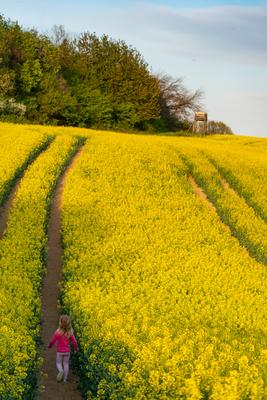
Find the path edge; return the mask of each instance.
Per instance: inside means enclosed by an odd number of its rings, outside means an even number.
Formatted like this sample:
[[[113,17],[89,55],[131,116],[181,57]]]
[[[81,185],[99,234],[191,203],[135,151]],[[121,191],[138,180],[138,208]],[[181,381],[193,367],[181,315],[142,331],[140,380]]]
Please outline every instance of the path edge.
[[[42,308],[43,304],[42,300],[44,280],[45,276],[47,272],[48,248],[48,232],[49,222],[51,218],[53,203],[57,196],[57,191],[59,190],[65,175],[67,175],[68,171],[72,164],[74,159],[82,150],[85,143],[89,138],[78,135],[73,136],[76,140],[68,156],[63,164],[62,164],[60,173],[56,180],[55,180],[53,188],[49,197],[46,212],[45,232],[47,240],[41,252],[41,258],[44,269],[43,270],[43,274],[39,290],[40,301],[39,320],[39,330],[38,334],[36,338],[37,349],[36,362],[36,368],[34,372],[34,377],[33,396],[34,397],[30,398],[35,400],[39,398],[39,394],[41,389],[40,384],[41,368],[43,364],[43,353],[45,344],[42,337],[43,323],[44,319],[42,317]],[[63,243],[60,229],[60,245],[63,251]],[[59,287],[58,298],[59,301],[60,295],[60,282],[57,283]],[[29,399],[26,396],[24,400]],[[58,218],[61,218],[60,214]],[[59,194],[62,196],[62,193]],[[62,263],[61,266],[62,269]]]

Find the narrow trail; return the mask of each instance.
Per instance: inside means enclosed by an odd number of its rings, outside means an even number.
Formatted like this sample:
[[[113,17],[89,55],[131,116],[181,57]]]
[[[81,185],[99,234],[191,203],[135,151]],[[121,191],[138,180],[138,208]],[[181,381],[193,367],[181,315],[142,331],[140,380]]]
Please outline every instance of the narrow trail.
[[[217,212],[216,208],[215,207],[212,203],[208,198],[207,196],[201,187],[197,184],[192,175],[189,175],[188,179],[196,195],[200,198],[206,203],[209,208],[215,212]]]
[[[12,205],[20,184],[20,183],[24,176],[26,172],[31,165],[38,157],[41,153],[47,149],[51,142],[47,142],[29,160],[25,163],[25,167],[23,167],[23,170],[19,172],[18,176],[15,180],[14,185],[8,195],[7,198],[0,208],[0,240],[3,238],[5,231],[7,227],[9,210],[12,208]]]
[[[233,195],[240,197],[237,193],[230,185],[226,180],[227,179],[222,178],[221,181],[222,185],[226,191],[227,191]]]
[[[19,186],[20,182],[22,178],[21,178],[17,180],[15,185],[12,189],[7,199],[3,205],[4,206],[0,207],[0,240],[2,239],[7,226],[8,216],[10,208],[11,209],[13,202],[14,199]]]
[[[207,158],[210,163],[215,167],[222,178],[221,182],[224,188],[231,193],[235,192],[235,194],[244,200],[248,206],[252,208],[259,218],[260,217],[267,224],[267,213],[263,210],[261,205],[257,204],[257,201],[253,200],[250,193],[248,188],[247,190],[236,175],[228,168],[228,173],[224,166],[221,166],[219,162],[214,159],[204,152],[203,153]]]
[[[43,365],[41,366],[38,381],[38,400],[78,400],[82,399],[81,394],[77,388],[79,380],[71,371],[71,363],[69,377],[67,383],[57,382],[56,379],[57,372],[55,364],[56,354],[56,344],[52,349],[48,349],[47,346],[52,335],[58,326],[59,313],[58,306],[58,301],[61,278],[61,266],[63,251],[61,244],[60,231],[60,225],[61,205],[62,195],[67,174],[74,165],[76,160],[80,155],[82,151],[82,147],[80,147],[73,157],[56,186],[51,205],[50,218],[48,226],[47,259],[47,269],[43,281],[41,301],[42,299],[41,318],[42,323],[41,332],[41,336],[43,343],[43,347],[41,350],[41,356],[43,359]]]
[[[216,213],[220,219],[226,230],[230,232],[230,234],[238,240],[241,248],[248,256],[255,259],[248,251],[248,249],[242,244],[237,236],[233,234],[231,229],[221,218],[219,213],[217,209],[214,205],[208,198],[206,194],[203,190],[196,182],[192,175],[188,175],[188,180],[192,187],[197,197],[198,196],[209,208],[209,209]],[[227,190],[232,190],[232,189],[226,180],[221,180],[222,184],[226,191]]]

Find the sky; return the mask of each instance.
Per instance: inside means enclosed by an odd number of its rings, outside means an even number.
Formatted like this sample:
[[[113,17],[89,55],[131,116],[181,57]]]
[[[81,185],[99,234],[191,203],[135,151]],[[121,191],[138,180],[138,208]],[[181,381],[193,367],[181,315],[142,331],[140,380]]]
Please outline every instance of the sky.
[[[153,73],[164,73],[176,78],[182,77],[186,87],[193,91],[200,88],[204,91],[203,105],[210,120],[224,121],[236,134],[252,136],[267,137],[267,0],[116,0],[112,1],[102,0],[47,0],[43,1],[33,0],[0,0],[0,13],[12,20],[16,20],[25,28],[34,28],[43,33],[50,33],[53,25],[63,25],[70,34],[77,34],[85,31],[94,32],[98,35],[106,34],[115,39],[122,39],[141,53]]]

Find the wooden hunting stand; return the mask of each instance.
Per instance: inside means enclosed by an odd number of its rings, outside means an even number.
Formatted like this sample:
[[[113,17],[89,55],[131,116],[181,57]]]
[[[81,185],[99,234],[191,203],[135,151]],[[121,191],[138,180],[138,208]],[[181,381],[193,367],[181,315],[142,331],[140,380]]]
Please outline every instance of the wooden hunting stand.
[[[193,127],[193,131],[198,134],[203,135],[207,133],[207,125],[208,127],[207,120],[208,120],[207,113],[205,112],[196,112],[195,115],[195,119]]]

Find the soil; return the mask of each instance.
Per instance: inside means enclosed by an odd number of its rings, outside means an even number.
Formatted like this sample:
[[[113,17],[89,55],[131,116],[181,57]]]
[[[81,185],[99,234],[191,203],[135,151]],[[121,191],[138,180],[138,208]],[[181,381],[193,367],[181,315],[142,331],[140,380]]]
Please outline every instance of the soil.
[[[71,162],[65,171],[57,185],[52,200],[49,224],[48,229],[47,258],[47,267],[45,276],[43,280],[42,293],[41,326],[41,336],[43,343],[41,351],[41,356],[43,360],[38,380],[38,400],[76,400],[83,399],[78,389],[79,381],[78,377],[73,374],[70,363],[70,371],[67,383],[59,382],[56,381],[57,372],[55,363],[56,357],[56,345],[51,349],[46,348],[52,335],[58,326],[59,314],[59,306],[58,302],[61,278],[61,266],[63,251],[61,243],[60,230],[61,222],[60,224],[61,202],[62,194],[64,187],[65,179],[69,171],[73,166],[76,159],[80,156],[82,149],[80,148],[73,157]]]
[[[7,196],[7,198],[0,208],[0,240],[3,238],[7,225],[9,211],[12,207],[13,201],[18,190],[20,183],[23,178],[24,175],[33,162],[38,158],[39,154],[46,149],[49,145],[49,143],[47,143],[43,150],[36,153],[34,157],[30,160],[27,166],[23,172],[19,175],[15,181],[15,183],[10,192]]]
[[[222,178],[221,181],[222,185],[224,188],[226,190],[231,193],[231,194],[236,196],[237,195],[235,191],[229,184],[226,180]]]
[[[190,175],[188,179],[191,185],[194,190],[195,194],[205,202],[211,210],[216,212],[217,214],[217,211],[215,207],[212,202],[210,202],[202,188],[195,182],[194,178]],[[222,187],[223,185],[224,189],[231,193],[236,195],[236,193],[225,179],[221,179]],[[242,244],[239,240],[240,246],[240,247],[248,256],[252,257],[249,253],[246,247],[242,245]],[[234,236],[229,226],[223,222],[225,229],[230,231],[233,236]]]
[[[216,212],[216,208],[214,206],[207,197],[207,196],[204,192],[202,188],[195,182],[194,178],[190,175],[188,178],[189,181],[192,187],[193,188],[196,195],[205,202],[210,209]]]
[[[16,183],[14,187],[12,189],[7,199],[3,205],[4,206],[0,207],[0,240],[2,239],[7,226],[7,223],[9,211],[11,207],[20,183],[20,178]]]

